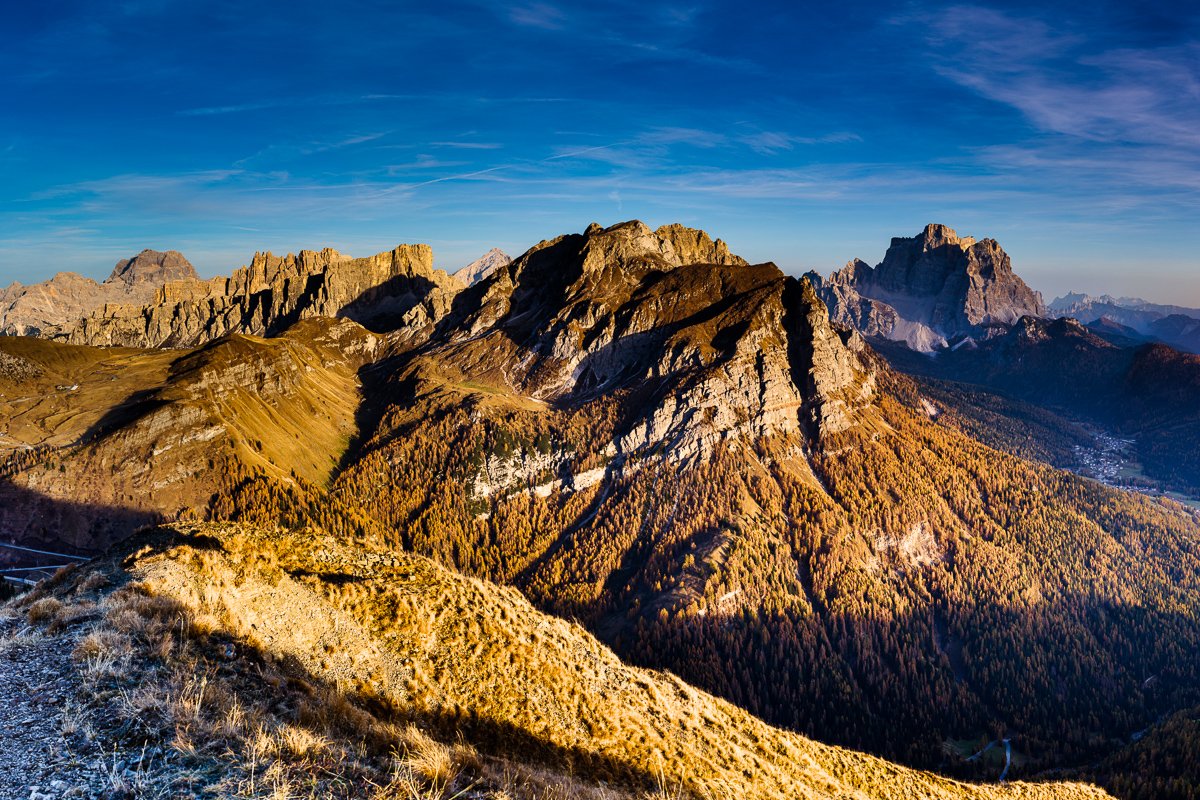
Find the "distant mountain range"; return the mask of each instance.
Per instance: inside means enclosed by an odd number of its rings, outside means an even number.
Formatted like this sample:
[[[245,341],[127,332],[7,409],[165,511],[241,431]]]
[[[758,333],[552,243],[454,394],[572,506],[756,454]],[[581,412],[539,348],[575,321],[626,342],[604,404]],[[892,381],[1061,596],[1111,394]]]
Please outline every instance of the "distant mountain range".
[[[161,286],[172,281],[199,281],[195,270],[183,255],[176,251],[159,252],[147,249],[132,258],[119,261],[105,281],[100,283],[72,272],[61,272],[46,281],[29,286],[14,283],[0,291],[0,335],[37,335],[50,338],[61,337],[85,316],[107,304],[127,304],[137,306],[151,302]]]
[[[1200,309],[1152,303],[1138,298],[1115,298],[1109,295],[1093,296],[1075,293],[1070,293],[1051,302],[1048,309],[1052,315],[1072,317],[1097,328],[1097,332],[1111,330],[1123,336],[1158,341],[1189,352],[1200,353]]]

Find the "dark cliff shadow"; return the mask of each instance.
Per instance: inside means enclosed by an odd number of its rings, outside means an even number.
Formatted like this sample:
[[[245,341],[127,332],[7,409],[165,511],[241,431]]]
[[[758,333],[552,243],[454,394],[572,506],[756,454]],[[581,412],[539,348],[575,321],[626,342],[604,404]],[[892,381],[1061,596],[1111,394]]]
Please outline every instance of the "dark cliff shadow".
[[[427,278],[417,275],[397,275],[362,292],[339,309],[336,316],[357,322],[374,333],[385,333],[401,327],[404,316],[417,306],[427,301],[437,285]],[[326,274],[320,273],[307,276],[305,287],[288,313],[274,315],[270,311],[275,305],[271,288],[264,291],[260,300],[267,336],[278,336],[296,323],[320,301],[320,295],[326,290]],[[286,283],[282,291],[288,291]]]
[[[461,339],[473,320],[486,310],[489,293],[497,281],[514,279],[516,263],[503,266],[488,277],[456,294],[447,313],[426,332],[420,333],[416,342],[394,348],[377,361],[367,364],[358,371],[363,388],[363,400],[356,412],[356,435],[338,464],[335,475],[372,449],[386,445],[388,438],[376,439],[380,424],[390,408],[413,402],[421,388],[419,378],[405,373],[413,360],[435,349],[450,345]],[[562,241],[529,255],[520,280],[509,298],[508,308],[489,329],[498,331],[514,343],[522,344],[552,310],[562,306],[568,288],[583,274],[579,249],[586,239],[578,234],[565,237]],[[365,294],[360,300],[366,305],[369,299]]]
[[[161,386],[149,389],[139,390],[111,407],[79,437],[75,444],[80,447],[92,444],[167,405],[168,401],[162,398]]]
[[[1066,769],[1077,780],[1099,780],[1104,762],[1122,753],[1168,715],[1200,704],[1200,665],[1177,650],[1183,642],[1198,641],[1197,622],[1184,615],[1078,597],[1071,604],[1033,611],[1015,608],[936,609],[931,613],[883,618],[855,614],[789,615],[772,612],[672,616],[624,626],[619,632],[606,625],[592,627],[624,659],[639,666],[669,670],[691,684],[726,699],[768,722],[811,737],[961,780],[996,781],[1006,765],[1000,749],[984,760],[968,758],[991,741],[1009,738],[1020,759],[1007,774],[1009,780],[1061,780]]]
[[[81,557],[91,556],[112,544],[121,541],[142,526],[162,521],[164,515],[157,512],[109,504],[74,501],[53,497],[3,479],[0,483],[0,542],[12,545]],[[54,472],[51,467],[50,474],[57,479],[67,480],[66,474]],[[45,558],[39,557],[37,563],[45,562]]]

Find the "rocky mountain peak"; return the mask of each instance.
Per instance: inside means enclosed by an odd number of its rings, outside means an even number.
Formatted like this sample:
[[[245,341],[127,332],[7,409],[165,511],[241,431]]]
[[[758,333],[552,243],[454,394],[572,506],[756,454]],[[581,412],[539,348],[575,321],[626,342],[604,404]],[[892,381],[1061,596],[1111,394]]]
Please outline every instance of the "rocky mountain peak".
[[[150,249],[145,249],[131,259],[124,259],[118,262],[105,282],[107,285],[119,283],[128,286],[151,284],[156,286],[175,280],[199,279],[193,266],[180,252],[173,250],[162,252]]]
[[[567,250],[573,250],[578,272],[595,275],[615,270],[635,274],[650,270],[666,271],[686,264],[712,264],[732,266],[746,266],[745,260],[731,253],[724,241],[712,239],[706,232],[677,224],[664,225],[654,231],[637,219],[602,228],[598,223],[591,223],[582,235],[568,235],[541,243],[518,260],[518,271],[523,272],[525,267],[543,260],[543,251],[553,248],[557,257],[562,257]]]
[[[955,230],[945,225],[937,223],[931,223],[926,225],[921,234],[917,238],[926,250],[931,250],[948,245],[956,245],[963,248],[967,248],[975,244],[976,240],[972,237],[960,237]],[[894,237],[893,244],[898,240]]]
[[[464,295],[462,317],[450,316],[422,351],[424,359],[446,348],[474,384],[502,380],[500,390],[559,407],[577,407],[618,393],[630,396],[626,425],[614,437],[617,458],[656,453],[684,461],[706,457],[721,441],[774,434],[798,434],[811,439],[852,425],[874,392],[873,369],[858,356],[863,342],[855,333],[836,331],[810,283],[787,276],[773,264],[750,265],[703,232],[674,224],[653,230],[637,220],[544,241],[491,280]]]
[[[1044,316],[1046,309],[1041,297],[1015,275],[1010,258],[995,240],[962,236],[944,224],[929,224],[915,237],[894,237],[882,261],[873,268],[856,259],[825,281],[813,281],[835,320],[854,327],[863,333],[906,342],[915,349],[930,351],[945,346],[948,339],[978,333],[980,328],[997,324],[1010,325],[1025,315]]]
[[[654,233],[670,245],[679,264],[702,263],[736,266],[744,266],[748,263],[742,258],[731,253],[725,242],[720,239],[712,240],[705,231],[691,228],[676,223],[659,227]]]
[[[460,281],[466,286],[471,286],[489,276],[499,268],[511,263],[512,259],[508,255],[498,248],[493,247],[484,255],[453,273],[453,277]]]

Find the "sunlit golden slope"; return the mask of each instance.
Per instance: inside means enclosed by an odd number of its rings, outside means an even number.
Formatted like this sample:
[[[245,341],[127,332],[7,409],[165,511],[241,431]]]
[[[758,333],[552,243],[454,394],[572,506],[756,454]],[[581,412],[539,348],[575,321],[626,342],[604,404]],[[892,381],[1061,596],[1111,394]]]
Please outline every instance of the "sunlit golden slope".
[[[0,489],[11,498],[0,515],[3,537],[29,544],[93,550],[129,534],[135,522],[169,518],[202,510],[219,487],[255,473],[289,484],[295,475],[317,485],[324,483],[354,434],[359,395],[357,370],[375,348],[377,339],[356,323],[344,320],[307,320],[293,327],[286,335],[271,339],[234,335],[194,350],[170,351],[90,348],[32,339],[0,338],[0,455],[6,459],[7,480]]]
[[[229,524],[175,525],[139,538],[121,569],[137,583],[120,591],[174,607],[187,627],[222,641],[234,640],[241,662],[220,665],[221,672],[274,662],[286,665],[293,687],[330,686],[385,722],[413,721],[441,738],[460,736],[482,753],[538,763],[548,769],[567,770],[582,782],[603,780],[636,792],[656,783],[699,797],[775,798],[1077,798],[1106,796],[1096,788],[1066,784],[969,786],[769,727],[749,714],[665,674],[629,667],[577,625],[540,613],[512,589],[457,575],[419,556],[380,552],[312,533],[282,534]],[[126,601],[124,614],[148,605]],[[111,575],[118,586],[127,578]]]

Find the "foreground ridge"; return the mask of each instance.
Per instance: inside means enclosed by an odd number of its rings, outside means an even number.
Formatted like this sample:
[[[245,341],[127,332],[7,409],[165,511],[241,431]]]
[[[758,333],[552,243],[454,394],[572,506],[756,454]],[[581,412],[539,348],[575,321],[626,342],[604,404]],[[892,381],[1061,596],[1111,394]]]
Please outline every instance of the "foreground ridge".
[[[780,731],[666,674],[627,667],[580,627],[537,612],[515,591],[454,574],[417,555],[386,552],[312,532],[287,534],[231,524],[172,525],[144,533],[104,558],[60,575],[4,611],[10,620],[21,614],[29,623],[3,643],[8,658],[36,653],[46,639],[73,651],[78,702],[88,695],[73,724],[119,751],[154,754],[128,761],[106,780],[159,797],[183,790],[226,796],[269,785],[276,794],[305,785],[328,797],[396,797],[431,791],[463,797],[541,797],[549,790],[574,797],[637,797],[657,786],[658,796],[698,797],[989,798],[1105,798],[1096,788],[1073,784],[970,786]]]

